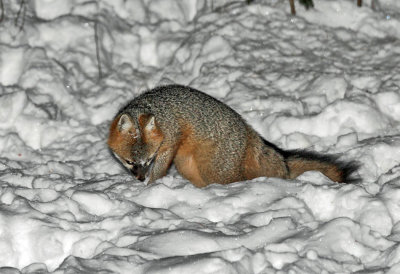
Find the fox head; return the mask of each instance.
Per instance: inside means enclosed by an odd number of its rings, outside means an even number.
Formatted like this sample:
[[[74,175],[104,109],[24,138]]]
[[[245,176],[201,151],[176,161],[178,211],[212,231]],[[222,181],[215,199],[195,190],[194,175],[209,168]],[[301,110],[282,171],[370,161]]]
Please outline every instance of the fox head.
[[[151,171],[156,156],[164,137],[153,114],[139,114],[136,120],[130,115],[125,113],[117,116],[112,123],[110,128],[109,137],[107,142],[111,150],[116,157],[127,169],[131,171],[134,176],[141,181],[144,181]]]

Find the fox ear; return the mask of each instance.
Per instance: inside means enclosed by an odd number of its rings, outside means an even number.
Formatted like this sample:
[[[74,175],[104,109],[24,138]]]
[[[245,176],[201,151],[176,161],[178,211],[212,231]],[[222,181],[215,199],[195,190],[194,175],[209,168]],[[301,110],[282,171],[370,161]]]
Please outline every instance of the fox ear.
[[[154,130],[156,127],[155,118],[152,114],[148,119],[146,126],[145,125],[145,130],[150,131]]]
[[[118,124],[118,128],[120,132],[126,133],[133,128],[134,124],[133,126],[132,118],[127,114],[122,114],[119,119]]]
[[[157,128],[157,126],[154,115],[150,114],[141,114],[139,118],[139,122],[141,129],[147,132],[152,132],[156,130]]]

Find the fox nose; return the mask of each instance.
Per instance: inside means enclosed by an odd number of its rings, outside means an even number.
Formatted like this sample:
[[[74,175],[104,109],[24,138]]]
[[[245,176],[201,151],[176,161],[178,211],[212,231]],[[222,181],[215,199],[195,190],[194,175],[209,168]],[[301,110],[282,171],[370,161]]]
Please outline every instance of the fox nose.
[[[137,179],[142,182],[145,180],[145,175],[143,174],[139,174],[132,172],[132,173],[136,179]]]
[[[142,166],[134,165],[130,170],[134,177],[138,179],[138,180],[143,182],[145,179],[145,175],[147,170],[144,170],[144,168]]]

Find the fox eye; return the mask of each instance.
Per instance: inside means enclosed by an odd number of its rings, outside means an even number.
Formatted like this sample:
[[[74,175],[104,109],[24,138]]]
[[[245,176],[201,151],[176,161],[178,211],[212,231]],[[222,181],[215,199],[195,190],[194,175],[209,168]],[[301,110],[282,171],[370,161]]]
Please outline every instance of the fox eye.
[[[132,165],[133,167],[134,163],[134,162],[127,160],[124,161],[129,165]]]

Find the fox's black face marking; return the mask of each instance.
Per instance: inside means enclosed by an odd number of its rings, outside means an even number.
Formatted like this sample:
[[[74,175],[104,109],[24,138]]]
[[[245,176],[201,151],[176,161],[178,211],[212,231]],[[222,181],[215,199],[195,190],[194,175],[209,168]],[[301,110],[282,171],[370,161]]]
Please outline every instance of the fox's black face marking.
[[[127,160],[124,161],[129,165],[133,166],[136,164],[134,162]]]

